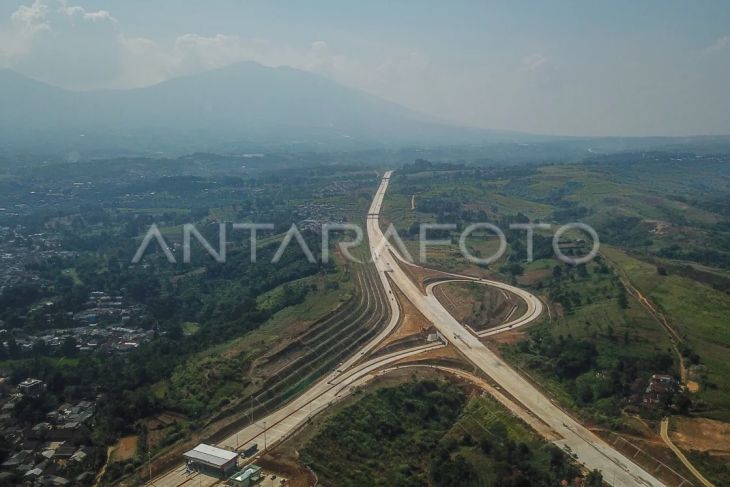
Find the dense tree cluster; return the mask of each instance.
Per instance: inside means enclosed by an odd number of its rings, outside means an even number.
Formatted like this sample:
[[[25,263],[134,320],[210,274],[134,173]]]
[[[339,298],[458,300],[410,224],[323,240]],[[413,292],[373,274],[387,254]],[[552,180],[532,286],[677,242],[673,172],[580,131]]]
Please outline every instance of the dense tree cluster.
[[[558,448],[531,436],[527,438],[512,431],[514,426],[498,420],[470,428],[455,425],[474,425],[475,413],[486,405],[466,409],[466,398],[461,391],[449,383],[426,380],[380,390],[361,399],[357,403],[334,416],[303,450],[302,458],[317,474],[322,485],[422,486],[455,487],[488,485],[498,487],[539,486],[551,487],[581,476],[580,469]],[[601,475],[593,472],[587,479],[589,486],[601,486]]]

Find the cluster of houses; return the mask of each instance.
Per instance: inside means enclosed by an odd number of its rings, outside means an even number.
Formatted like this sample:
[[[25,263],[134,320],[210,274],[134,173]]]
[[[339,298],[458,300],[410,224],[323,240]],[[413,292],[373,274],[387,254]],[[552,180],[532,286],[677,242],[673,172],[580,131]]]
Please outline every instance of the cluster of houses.
[[[0,485],[25,485],[30,487],[91,485],[95,477],[97,452],[91,441],[90,436],[95,410],[95,403],[91,401],[80,401],[74,404],[66,403],[47,414],[45,420],[33,425],[22,425],[15,416],[16,406],[24,397],[38,397],[45,389],[45,383],[39,379],[29,378],[20,383],[15,391],[8,396],[0,408],[0,434],[8,442],[11,452],[0,465]]]
[[[352,194],[356,190],[363,187],[363,182],[356,180],[337,180],[329,183],[318,190],[314,191],[314,195],[318,197],[323,197]]]
[[[22,282],[30,280],[38,280],[38,276],[26,275],[25,267],[21,261],[17,259],[14,252],[3,251],[0,255],[0,293],[3,289],[20,284]]]
[[[120,323],[124,324],[136,317],[140,317],[145,309],[140,305],[125,305],[123,297],[119,295],[113,296],[101,291],[92,291],[85,309],[74,314],[73,320],[81,325],[91,325],[115,323]]]
[[[44,261],[54,257],[66,258],[74,256],[75,252],[61,250],[59,236],[41,233],[26,235],[23,227],[19,226],[15,228],[0,227],[0,293],[6,288],[28,283],[41,283],[46,284],[32,268],[31,264]]]
[[[642,398],[643,404],[650,406],[665,405],[679,389],[679,384],[672,376],[664,374],[653,374],[650,379]]]
[[[333,204],[325,203],[308,203],[297,206],[297,210],[298,214],[305,217],[296,224],[301,232],[307,229],[311,230],[317,233],[321,233],[323,224],[339,223],[343,223],[347,220],[342,216],[336,216],[337,209]]]
[[[49,329],[36,333],[28,333],[22,330],[13,330],[13,338],[22,351],[29,351],[40,342],[52,349],[59,348],[68,338],[73,338],[78,352],[83,353],[97,352],[104,353],[124,352],[134,349],[154,338],[154,330],[145,330],[133,324],[144,319],[144,307],[140,305],[126,305],[122,296],[112,296],[99,290],[91,293],[85,309],[77,313],[69,313],[79,326]]]
[[[678,394],[684,391],[684,386],[671,375],[658,373],[651,375],[647,381],[644,379],[638,379],[632,384],[631,389],[632,392],[628,399],[628,404],[636,406],[640,406],[647,409],[661,409],[673,406]]]
[[[154,338],[154,331],[140,328],[134,324],[145,318],[143,305],[126,305],[122,295],[110,295],[102,291],[96,291],[91,293],[84,310],[76,313],[67,313],[78,326],[72,327],[53,328],[34,333],[18,329],[12,330],[13,339],[22,351],[30,352],[40,341],[52,350],[61,347],[68,338],[73,338],[78,352],[83,353],[97,352],[106,353],[125,352],[136,348]],[[0,340],[3,334],[7,334],[7,330],[0,330]],[[51,309],[54,304],[49,302],[45,305]]]
[[[47,330],[38,334],[25,334],[19,331],[14,332],[15,343],[25,352],[29,352],[41,341],[52,350],[60,348],[68,338],[73,338],[76,344],[77,353],[91,353],[95,352],[106,354],[125,352],[138,348],[141,344],[151,341],[154,337],[154,330],[147,330],[136,327],[113,326],[101,328],[94,326]]]
[[[13,230],[7,227],[0,227],[0,292],[7,288],[23,283],[40,281],[40,278],[34,273],[26,270],[26,261],[29,257],[29,253],[27,248],[17,247],[15,239],[15,234]]]

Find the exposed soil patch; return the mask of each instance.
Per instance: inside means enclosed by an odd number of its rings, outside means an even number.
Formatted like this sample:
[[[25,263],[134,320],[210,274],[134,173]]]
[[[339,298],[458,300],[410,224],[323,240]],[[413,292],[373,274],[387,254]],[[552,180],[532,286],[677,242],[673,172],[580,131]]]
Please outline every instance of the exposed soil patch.
[[[730,457],[730,423],[725,423],[720,421],[702,418],[692,418],[676,417],[672,419],[674,424],[670,431],[670,436],[673,442],[680,448],[684,450],[697,450],[716,455]]]
[[[460,322],[466,324],[474,330],[479,331],[495,327],[520,316],[526,311],[526,302],[508,291],[474,282],[453,282],[439,285],[434,288],[434,294],[450,313]]]
[[[381,349],[398,340],[414,335],[422,334],[429,329],[432,325],[423,315],[405,296],[396,286],[392,286],[393,292],[400,305],[401,311],[401,317],[400,322],[395,329],[375,350]]]
[[[170,282],[175,288],[179,281],[188,277],[192,277],[201,275],[207,272],[207,268],[201,267],[193,270],[184,274],[179,274],[171,277]]]
[[[134,457],[136,455],[138,444],[138,436],[128,436],[120,439],[114,446],[110,456],[110,462],[118,462],[127,460]]]
[[[684,479],[692,481],[694,477],[655,433],[649,437],[634,436],[626,434],[619,435],[623,439],[617,439],[615,433],[600,429],[591,429],[617,450],[653,474],[668,485],[680,485]],[[670,470],[664,466],[671,468]]]
[[[420,267],[408,265],[402,262],[398,259],[395,259],[397,265],[399,265],[410,279],[418,286],[421,291],[425,294],[425,289],[424,282],[429,280],[444,277],[441,272]]]
[[[458,349],[450,344],[445,347],[438,349],[434,350],[430,350],[409,359],[427,360],[441,358],[447,358],[451,359],[462,360],[463,358]]]
[[[298,452],[289,449],[281,448],[267,454],[256,461],[256,464],[262,467],[269,475],[273,473],[280,477],[287,478],[287,487],[309,487],[315,484],[315,475],[297,461],[298,457]]]

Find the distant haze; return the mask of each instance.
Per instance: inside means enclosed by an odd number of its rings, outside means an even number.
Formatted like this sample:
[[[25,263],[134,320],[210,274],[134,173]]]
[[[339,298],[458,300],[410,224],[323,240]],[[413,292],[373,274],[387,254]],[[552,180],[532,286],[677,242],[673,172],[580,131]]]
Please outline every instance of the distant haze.
[[[127,90],[106,90],[75,92],[47,85],[9,70],[0,70],[0,146],[22,151],[45,147],[50,151],[100,150],[105,153],[164,151],[174,153],[199,150],[217,151],[280,147],[303,151],[396,146],[419,144],[434,145],[465,143],[526,140],[525,135],[496,132],[453,125],[337,83],[315,74],[287,67],[271,68],[249,61],[198,74],[172,79],[150,87]]]
[[[542,134],[643,136],[647,135],[729,134],[730,126],[730,3],[725,0],[694,2],[667,0],[588,2],[569,0],[538,2],[524,0],[502,1],[343,2],[339,1],[298,2],[238,1],[183,2],[176,0],[105,2],[97,0],[6,0],[0,3],[0,66],[51,85],[76,91],[138,88],[251,60],[267,66],[286,66],[313,73],[454,125]]]

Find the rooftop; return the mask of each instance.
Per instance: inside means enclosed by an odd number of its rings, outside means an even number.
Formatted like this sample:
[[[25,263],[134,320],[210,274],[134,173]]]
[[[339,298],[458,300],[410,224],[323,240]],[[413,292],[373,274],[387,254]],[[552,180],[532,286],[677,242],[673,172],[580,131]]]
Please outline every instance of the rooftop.
[[[257,474],[261,471],[261,467],[254,464],[251,464],[231,477],[231,480],[238,481],[242,481],[248,479]]]
[[[213,466],[220,467],[224,465],[237,457],[237,453],[205,444],[200,444],[193,449],[183,454],[186,459],[188,459],[202,462]]]

